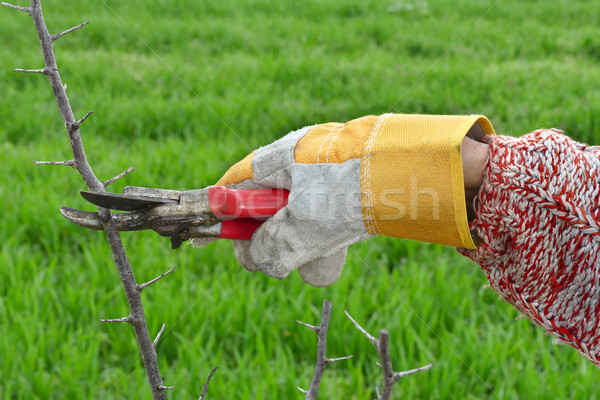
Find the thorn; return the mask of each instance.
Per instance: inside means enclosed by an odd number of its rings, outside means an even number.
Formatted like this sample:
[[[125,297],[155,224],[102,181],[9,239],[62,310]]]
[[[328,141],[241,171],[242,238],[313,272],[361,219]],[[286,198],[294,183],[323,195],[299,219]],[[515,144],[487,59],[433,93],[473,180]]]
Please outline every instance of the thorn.
[[[127,170],[114,177],[110,179],[105,181],[102,183],[105,188],[109,186],[112,183],[116,181],[124,176],[129,173],[134,171],[136,169],[132,167],[129,167]]]
[[[165,323],[163,323],[162,326],[153,342],[154,349],[156,346],[165,328]]]
[[[34,160],[35,165],[56,165],[69,166],[73,168],[76,168],[74,160],[64,161],[38,161]]]
[[[176,266],[173,266],[171,269],[155,278],[149,281],[142,284],[138,284],[137,287],[138,292],[140,292],[145,288],[161,279],[165,276],[171,273],[175,270]]]
[[[52,42],[56,41],[59,38],[69,33],[82,28],[84,26],[88,24],[89,24],[90,21],[86,21],[82,23],[65,31],[61,32],[57,34],[52,35],[51,38]]]
[[[67,127],[71,133],[72,132],[78,130],[83,122],[93,113],[93,111],[89,111],[86,115],[77,121],[73,122],[67,122]]]
[[[67,89],[67,84],[64,84],[63,86],[63,90],[66,91]]]
[[[304,394],[305,394],[309,393],[307,391],[303,389],[298,386],[297,385],[297,389]]]
[[[79,120],[77,121],[78,125],[81,125],[90,115],[94,113],[94,111],[92,110],[90,111],[83,117]]]
[[[338,358],[330,359],[326,358],[325,360],[326,364],[328,364],[340,361],[345,360],[352,358],[353,358],[353,355],[351,355],[347,356]]]
[[[16,68],[15,70],[14,68],[14,72],[33,73],[40,73],[46,75],[48,74],[48,70],[46,68],[38,69],[20,69]]]
[[[350,315],[347,311],[343,311],[348,319],[354,324],[357,329],[371,341],[374,346],[378,347],[379,340],[373,336],[369,333],[356,322]]]
[[[302,322],[298,320],[296,320],[297,323],[302,325],[308,328],[313,331],[318,333],[319,331],[319,327],[315,326]]]
[[[398,380],[406,376],[417,373],[423,371],[431,369],[433,365],[431,362],[430,364],[426,365],[425,366],[410,370],[401,372],[394,372],[393,377],[393,379],[397,381]]]
[[[172,390],[176,387],[174,386],[170,386],[160,385],[159,384],[158,389],[163,390]]]
[[[124,322],[131,323],[132,321],[131,315],[126,317],[115,319],[102,319],[99,321],[104,322],[112,322],[110,323]]]
[[[26,7],[16,6],[5,2],[1,2],[0,5],[4,6],[29,13],[30,13],[30,8]]]
[[[94,110],[90,111],[83,117],[77,121],[68,123],[68,126],[69,130],[74,131],[78,130],[83,122],[92,114],[93,114]]]

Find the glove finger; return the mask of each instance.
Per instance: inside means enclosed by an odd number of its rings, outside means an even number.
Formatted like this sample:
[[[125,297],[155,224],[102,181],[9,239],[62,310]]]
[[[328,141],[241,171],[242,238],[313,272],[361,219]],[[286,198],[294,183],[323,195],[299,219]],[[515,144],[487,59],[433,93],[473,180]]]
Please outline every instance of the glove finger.
[[[234,240],[232,241],[234,248],[235,254],[238,261],[245,269],[251,272],[255,272],[258,270],[251,258],[250,253],[250,241],[246,240]]]
[[[318,287],[323,287],[330,286],[338,280],[342,272],[346,259],[348,247],[346,247],[341,249],[329,256],[312,261],[299,267],[299,272],[303,280],[310,285]]]
[[[299,212],[289,205],[282,209],[277,214],[266,221],[253,235],[250,246],[250,253],[251,259],[259,270],[267,275],[280,279],[284,278],[293,270],[312,261],[327,257],[350,245],[367,237],[368,235],[346,227],[335,227],[334,231],[323,225],[329,223],[311,219]]]

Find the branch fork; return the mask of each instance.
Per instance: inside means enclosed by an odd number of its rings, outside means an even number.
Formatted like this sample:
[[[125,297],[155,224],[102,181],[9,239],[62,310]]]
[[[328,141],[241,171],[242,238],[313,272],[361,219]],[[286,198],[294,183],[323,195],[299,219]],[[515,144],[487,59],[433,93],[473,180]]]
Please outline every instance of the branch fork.
[[[378,388],[376,388],[377,396],[377,400],[389,400],[391,397],[393,386],[396,382],[405,376],[430,369],[433,365],[431,363],[425,366],[407,371],[397,372],[393,370],[389,348],[389,333],[384,329],[380,330],[379,338],[376,338],[369,333],[358,324],[350,315],[346,310],[345,313],[346,316],[365,337],[373,344],[377,351],[382,362],[377,364],[382,368],[383,380],[383,391],[381,394]]]
[[[318,339],[316,364],[312,380],[308,390],[305,390],[299,387],[297,388],[305,395],[307,400],[312,400],[316,399],[321,380],[326,366],[334,362],[345,360],[353,357],[352,355],[343,357],[330,359],[326,357],[327,336],[332,307],[332,303],[328,300],[324,300],[323,305],[321,321],[319,326],[314,326],[297,320],[296,322],[308,328],[317,333]]]

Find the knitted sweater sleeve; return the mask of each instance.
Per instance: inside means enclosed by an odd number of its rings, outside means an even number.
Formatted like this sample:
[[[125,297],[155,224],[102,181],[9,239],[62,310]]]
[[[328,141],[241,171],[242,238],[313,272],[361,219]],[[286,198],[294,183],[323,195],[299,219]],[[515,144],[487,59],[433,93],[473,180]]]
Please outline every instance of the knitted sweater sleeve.
[[[477,262],[485,272],[492,288],[527,317],[557,337],[559,342],[568,343],[594,363],[600,366],[600,222],[600,147],[587,146],[576,142],[556,130],[537,130],[517,139],[503,136],[492,136],[485,138],[491,150],[485,177],[475,205],[477,217],[470,224],[470,230],[481,240],[477,250],[458,249],[460,253]]]

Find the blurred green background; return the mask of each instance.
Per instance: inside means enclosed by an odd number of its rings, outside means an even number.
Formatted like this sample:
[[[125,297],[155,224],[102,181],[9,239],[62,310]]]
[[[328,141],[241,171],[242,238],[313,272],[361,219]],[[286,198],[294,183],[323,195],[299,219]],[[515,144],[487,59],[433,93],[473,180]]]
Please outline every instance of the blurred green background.
[[[409,113],[484,113],[500,133],[519,135],[540,127],[559,127],[578,140],[599,144],[600,2],[590,1],[292,0],[67,1],[47,0],[43,2],[48,27],[55,33],[89,19],[91,24],[55,43],[58,64],[77,117],[96,111],[81,129],[88,157],[100,180],[109,178],[134,165],[137,171],[110,188],[119,192],[125,184],[190,190],[212,184],[232,164],[252,150],[304,125],[395,111]],[[334,302],[328,353],[332,358],[354,353],[355,358],[328,367],[320,391],[322,399],[371,399],[381,380],[375,350],[342,314],[346,309],[372,334],[385,327],[391,334],[393,366],[400,371],[433,362],[432,370],[405,378],[395,386],[395,399],[594,399],[599,388],[597,369],[571,348],[554,346],[541,329],[524,320],[514,320],[518,313],[487,288],[481,270],[450,248],[381,237],[353,246],[340,282],[325,290],[308,287],[295,272],[283,282],[248,272],[237,264],[230,243],[224,240],[200,250],[187,246],[172,252],[168,241],[151,232],[123,233],[123,239],[139,282],[149,280],[176,264],[176,272],[144,292],[145,311],[152,335],[167,323],[157,351],[165,383],[177,387],[168,397],[175,399],[197,398],[211,369],[219,367],[209,387],[208,399],[300,399],[296,386],[307,387],[312,374],[317,337],[294,320],[317,323],[324,297]],[[149,398],[148,384],[130,326],[99,323],[99,319],[126,316],[127,304],[103,233],[76,228],[59,215],[59,205],[91,209],[78,194],[84,185],[74,170],[62,167],[36,167],[32,161],[70,159],[70,148],[52,92],[44,76],[13,73],[12,68],[41,68],[43,61],[32,22],[24,12],[0,8],[0,158],[3,171],[0,180],[0,399],[118,399]]]

